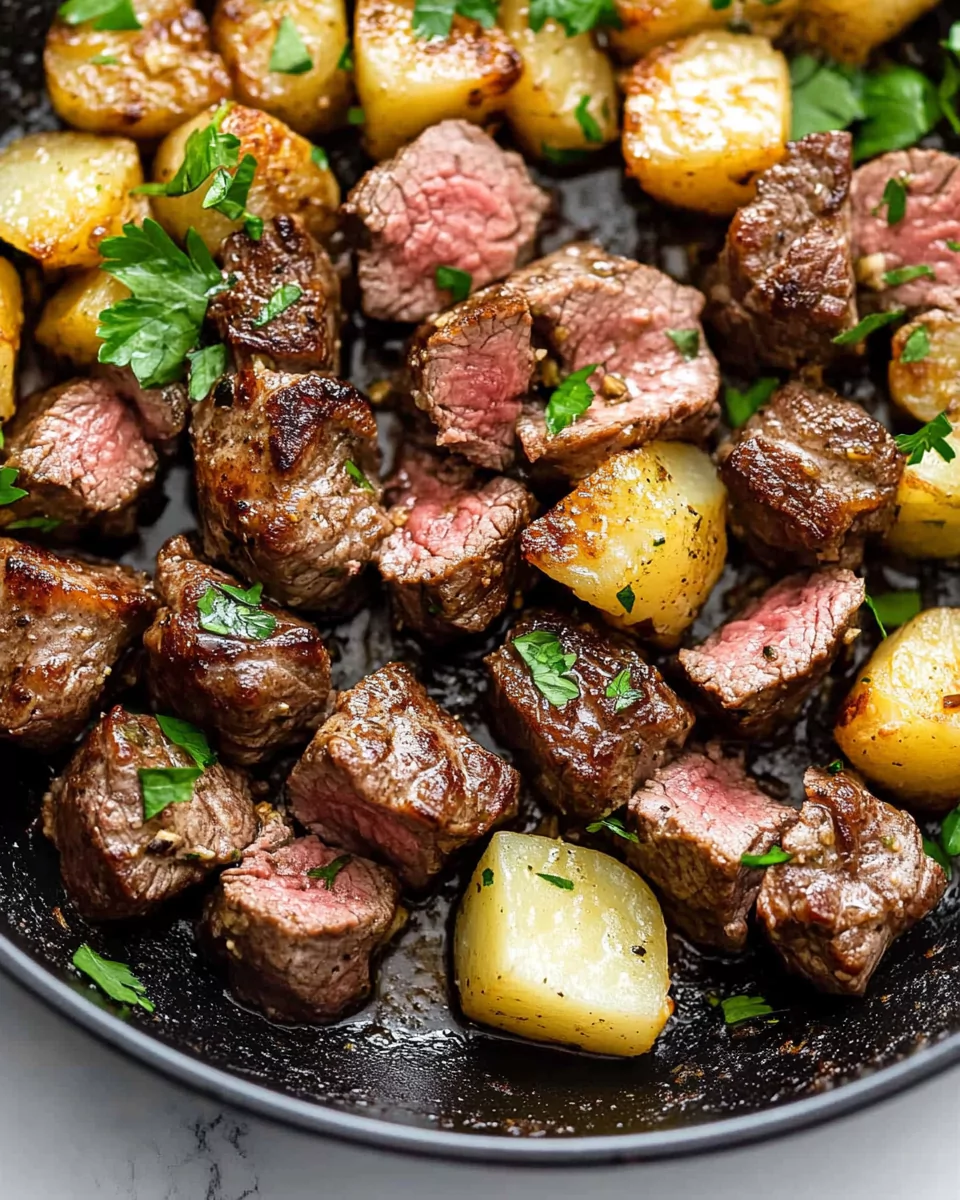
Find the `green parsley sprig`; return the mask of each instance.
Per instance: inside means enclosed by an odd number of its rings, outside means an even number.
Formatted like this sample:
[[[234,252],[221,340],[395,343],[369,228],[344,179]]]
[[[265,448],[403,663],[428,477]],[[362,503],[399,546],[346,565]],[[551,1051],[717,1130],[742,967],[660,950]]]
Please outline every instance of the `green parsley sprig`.
[[[643,696],[642,692],[633,688],[631,684],[631,673],[629,668],[624,668],[608,682],[604,693],[606,697],[615,700],[614,713],[618,714]]]
[[[627,829],[622,820],[614,815],[610,815],[591,823],[586,826],[587,832],[594,833],[605,830],[624,840],[639,844],[639,838],[635,833]]]
[[[271,52],[268,68],[271,72],[290,75],[299,75],[310,71],[314,65],[313,60],[304,43],[296,24],[289,14],[284,14],[280,21]]]
[[[324,866],[308,869],[306,874],[309,878],[321,880],[326,890],[332,890],[334,882],[341,871],[349,864],[353,856],[348,853],[337,857]]]
[[[58,16],[71,26],[93,21],[92,28],[96,31],[135,31],[143,27],[134,10],[131,0],[68,0],[58,10]]]
[[[189,802],[193,797],[195,784],[206,768],[216,763],[217,759],[203,732],[189,722],[159,714],[156,721],[167,740],[184,750],[194,760],[195,767],[138,768],[138,773],[141,789],[144,821],[148,821],[172,804]]]
[[[874,596],[866,595],[864,602],[874,616],[882,637],[887,638],[889,629],[901,626],[918,614],[921,610],[922,604],[921,594],[916,590],[906,589],[885,593],[881,593]]]
[[[759,856],[746,853],[741,855],[741,864],[751,868],[764,868],[788,862],[793,858],[792,854],[783,850],[781,846],[775,845]]]
[[[74,967],[88,977],[110,998],[120,1003],[139,1007],[151,1014],[156,1009],[147,996],[145,987],[126,964],[102,957],[85,942],[77,949],[71,960]]]
[[[598,368],[599,364],[590,364],[567,376],[551,394],[546,407],[544,416],[547,430],[550,436],[555,436],[570,425],[591,406],[595,393],[586,381]]]
[[[603,140],[602,130],[596,119],[588,110],[592,97],[588,94],[583,94],[574,110],[574,115],[587,142],[595,144],[602,144]]]
[[[458,15],[477,21],[485,28],[490,28],[497,22],[498,0],[415,0],[412,21],[414,37],[425,39],[445,39],[449,36],[454,16]]]
[[[281,315],[299,301],[303,294],[302,290],[298,285],[286,283],[276,289],[269,298],[263,310],[251,323],[256,327],[263,327]]]
[[[450,292],[450,298],[453,303],[459,303],[465,300],[470,294],[472,287],[472,274],[457,268],[445,265],[437,265],[435,272],[435,282],[437,289]]]
[[[675,345],[685,361],[692,361],[698,357],[700,345],[700,334],[698,329],[684,329],[680,330],[667,330],[666,335]]]
[[[555,20],[564,31],[567,37],[574,37],[597,28],[621,28],[621,23],[614,0],[531,0],[528,16],[529,28],[535,32],[540,31],[548,20]]]
[[[537,876],[552,885],[562,890],[566,890],[570,891],[574,890],[574,882],[568,878],[544,872],[536,872]]]
[[[733,428],[738,428],[747,422],[751,416],[763,406],[780,385],[780,380],[775,377],[761,377],[744,391],[728,384],[724,390],[724,401],[729,423]]]
[[[229,636],[252,641],[265,641],[275,632],[278,622],[274,616],[264,611],[261,602],[263,587],[262,583],[253,584],[248,590],[227,584],[218,583],[209,585],[197,602],[200,628],[219,636]]]
[[[946,462],[952,461],[956,456],[956,451],[947,440],[954,432],[946,412],[942,412],[914,433],[896,435],[895,440],[898,447],[908,458],[908,465],[915,465],[921,462],[927,452],[934,451]]]
[[[576,653],[565,652],[557,635],[546,630],[534,630],[515,637],[511,644],[529,669],[535,687],[553,707],[563,707],[569,700],[578,698],[581,694],[578,682],[570,673],[578,657]]]

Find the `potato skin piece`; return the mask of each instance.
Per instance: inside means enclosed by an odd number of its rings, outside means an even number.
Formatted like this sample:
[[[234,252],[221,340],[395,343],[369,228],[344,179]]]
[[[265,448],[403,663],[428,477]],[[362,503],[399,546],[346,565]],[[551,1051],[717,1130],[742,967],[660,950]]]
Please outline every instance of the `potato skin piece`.
[[[139,139],[157,139],[197,113],[232,94],[231,80],[220,57],[211,51],[206,19],[188,0],[137,0],[136,12],[144,28],[134,31],[95,31],[91,21],[72,26],[57,17],[48,32],[44,57],[47,88],[55,111],[68,125],[102,134],[120,134]],[[90,60],[101,55],[117,59],[117,63],[95,63]]]
[[[900,553],[913,558],[952,558],[960,554],[960,426],[954,424],[952,433],[946,440],[957,456],[947,462],[935,451],[926,452],[920,463],[906,466],[896,497],[896,518],[888,537],[889,544]]]
[[[16,369],[24,318],[22,289],[17,271],[8,260],[0,258],[0,424],[11,417],[16,407]]]
[[[710,0],[617,0],[616,9],[622,25],[622,29],[610,29],[607,35],[614,53],[624,62],[632,62],[655,47],[669,40],[710,29],[726,29],[733,23],[749,25],[751,32],[771,38],[775,38],[794,17],[801,7],[801,0],[779,0],[773,5],[763,0],[736,0],[727,8],[714,7]]]
[[[219,0],[212,19],[213,37],[233,80],[238,101],[277,116],[298,133],[309,136],[335,129],[343,123],[353,92],[351,74],[337,66],[349,35],[344,0]],[[289,15],[314,66],[298,75],[270,71],[269,63],[282,17]]]
[[[942,813],[954,807],[960,794],[960,608],[926,609],[880,643],[841,707],[834,732],[835,740],[854,768],[911,807],[925,812]]]
[[[960,376],[960,314],[938,309],[927,311],[897,330],[892,341],[892,354],[888,369],[888,381],[891,397],[897,406],[921,422],[926,423],[945,410],[959,407],[957,381]],[[926,329],[930,348],[925,357],[913,362],[903,362],[902,357],[907,341],[921,326]]]
[[[50,297],[46,302],[35,330],[35,337],[38,343],[59,357],[66,359],[78,367],[92,366],[96,362],[102,339],[96,335],[100,312],[129,296],[129,288],[98,268],[90,268],[68,279]]]
[[[801,38],[825,50],[832,58],[853,63],[864,63],[874,48],[891,39],[926,12],[936,7],[938,0],[804,0],[797,30]]]
[[[754,197],[756,177],[783,157],[791,124],[791,94],[787,60],[764,38],[711,31],[664,45],[636,63],[627,80],[624,114],[623,149],[628,171],[648,194],[665,203],[724,216]]]

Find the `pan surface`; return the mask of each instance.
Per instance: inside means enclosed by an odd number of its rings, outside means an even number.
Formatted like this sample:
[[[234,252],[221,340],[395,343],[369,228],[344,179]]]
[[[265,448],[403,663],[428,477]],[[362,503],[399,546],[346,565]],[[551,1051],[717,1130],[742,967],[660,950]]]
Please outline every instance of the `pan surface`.
[[[633,1062],[586,1056],[490,1034],[461,1020],[446,984],[449,916],[461,879],[452,874],[431,899],[413,906],[411,921],[382,964],[377,992],[364,1009],[329,1028],[280,1027],[236,1004],[195,951],[191,930],[199,899],[191,896],[155,922],[110,930],[88,925],[72,909],[60,884],[57,857],[38,825],[39,799],[61,762],[2,750],[3,803],[0,807],[0,966],[93,1033],[177,1078],[239,1104],[317,1131],[425,1153],[517,1161],[629,1159],[717,1148],[812,1122],[882,1097],[960,1058],[960,900],[952,887],[935,913],[893,947],[862,1002],[824,998],[784,974],[761,942],[738,960],[696,951],[677,937],[670,940],[676,1012],[652,1053]],[[558,198],[543,245],[548,251],[576,236],[594,236],[610,250],[642,258],[683,279],[693,242],[717,242],[701,218],[661,213],[626,182],[616,156],[584,175],[541,177]],[[346,686],[394,657],[411,662],[431,692],[484,743],[496,746],[484,720],[482,655],[503,636],[500,627],[486,640],[440,654],[393,630],[384,598],[375,592],[366,611],[331,630],[336,686]],[[6,141],[29,129],[56,125],[43,99],[41,48],[53,5],[0,1],[0,132]],[[831,715],[876,636],[868,629],[850,662],[829,681],[786,741],[749,747],[751,767],[779,794],[798,800],[804,767],[832,760]],[[123,1012],[101,1000],[68,966],[73,951],[85,939],[101,952],[129,963],[156,1004],[156,1014]],[[148,569],[165,537],[193,526],[188,467],[175,464],[136,544],[109,549]],[[404,331],[355,320],[346,343],[349,375],[361,388],[386,375],[398,361]],[[869,569],[877,589],[919,585],[927,604],[960,604],[956,572],[876,560]],[[740,993],[762,994],[775,1010],[772,1017],[727,1028],[717,1006],[719,998]],[[754,572],[734,559],[693,632],[698,638],[719,622],[726,598]],[[944,4],[916,28],[916,37],[901,50],[914,61],[942,35],[959,6]],[[877,370],[837,385],[887,416]],[[328,147],[343,184],[351,182],[363,165],[356,148],[345,143]],[[528,796],[525,827],[534,828],[542,816]],[[382,422],[387,444],[393,421],[386,414]]]

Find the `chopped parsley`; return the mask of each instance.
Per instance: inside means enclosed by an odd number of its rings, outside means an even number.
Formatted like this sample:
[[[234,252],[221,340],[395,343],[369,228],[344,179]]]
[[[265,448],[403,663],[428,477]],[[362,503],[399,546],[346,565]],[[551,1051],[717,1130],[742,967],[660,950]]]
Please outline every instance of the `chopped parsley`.
[[[574,111],[574,115],[587,142],[598,144],[603,143],[603,135],[600,125],[589,111],[589,106],[591,98],[590,94],[583,94]]]
[[[464,300],[469,296],[472,286],[472,274],[448,265],[437,265],[435,272],[435,283],[437,288],[449,292],[452,302],[458,303]]]
[[[945,239],[945,243],[947,248],[954,252],[960,252],[960,242],[952,239]]]
[[[312,69],[314,64],[295,23],[289,15],[285,14],[280,21],[267,68],[272,72],[290,75],[301,75]]]
[[[908,465],[915,465],[921,462],[927,451],[934,451],[946,462],[952,461],[956,456],[956,452],[946,439],[953,433],[953,428],[945,412],[942,412],[914,433],[896,435],[895,440],[898,447],[908,458]]]
[[[143,816],[145,821],[152,819],[171,804],[188,802],[192,800],[194,783],[203,773],[203,769],[198,767],[168,767],[164,768],[138,768],[143,805]]]
[[[365,113],[363,108],[359,106],[350,106],[347,112],[347,120],[348,124],[355,126],[363,125],[365,121]]]
[[[548,703],[555,707],[563,707],[569,700],[578,698],[581,693],[577,681],[569,674],[577,659],[576,653],[565,653],[557,635],[545,630],[532,630],[513,639],[512,645],[529,669],[534,685]]]
[[[616,598],[627,613],[631,613],[635,603],[635,595],[631,585],[627,584],[621,590],[616,593]]]
[[[643,693],[632,688],[629,668],[624,668],[609,681],[605,690],[605,696],[615,700],[614,713],[619,713],[628,707],[638,699],[642,698]]]
[[[245,640],[262,641],[270,637],[278,626],[276,618],[263,610],[261,602],[263,584],[258,583],[245,590],[232,585],[218,583],[209,585],[197,602],[200,628],[216,635],[237,637]]]
[[[587,156],[585,150],[574,148],[562,148],[554,147],[546,143],[541,143],[541,155],[554,165],[563,166],[573,165],[583,162]]]
[[[567,376],[552,393],[548,401],[544,414],[547,431],[551,436],[555,436],[570,425],[591,406],[595,393],[586,381],[597,369],[600,364],[590,364]]]
[[[215,344],[188,353],[186,357],[189,363],[189,383],[188,394],[191,401],[197,402],[205,399],[218,379],[225,373],[227,365],[227,350],[223,344]]]
[[[294,284],[283,284],[273,292],[262,312],[251,323],[256,327],[262,327],[278,317],[299,301],[303,293],[301,288]]]
[[[922,840],[925,853],[939,864],[944,871],[948,880],[952,879],[952,863],[950,858],[938,842],[928,837],[924,836]]]
[[[907,311],[902,308],[884,312],[872,313],[860,320],[856,326],[839,334],[832,339],[834,344],[845,345],[858,343],[864,340],[875,331],[898,320],[904,316]]]
[[[941,827],[941,836],[940,840],[943,848],[947,855],[952,858],[960,855],[960,805],[949,812],[943,819]]]
[[[639,844],[639,837],[631,831],[627,830],[620,818],[611,815],[587,825],[587,832],[593,833],[606,830],[623,839]]]
[[[119,60],[116,56],[104,53],[100,53],[90,58],[90,65],[119,65]]]
[[[925,325],[921,324],[908,335],[900,355],[900,363],[911,363],[921,361],[928,356],[930,349],[929,335]]]
[[[132,31],[141,29],[142,25],[137,17],[130,0],[68,0],[58,10],[59,17],[71,26],[94,20],[93,28],[96,31]]]
[[[537,872],[537,876],[556,887],[563,890],[574,891],[574,886],[573,881],[565,877],[560,876],[547,873]]]
[[[43,516],[34,516],[13,521],[5,527],[9,530],[30,529],[35,529],[41,532],[49,532],[58,527],[63,523],[60,519]]]
[[[573,37],[599,27],[620,28],[621,24],[614,0],[530,0],[528,22],[531,30],[538,32],[549,19],[555,20],[563,29],[567,37]]]
[[[187,140],[183,160],[174,175],[167,181],[142,184],[133,190],[138,193],[176,197],[191,193],[200,188],[217,169],[238,166],[240,139],[234,134],[221,132],[221,125],[231,106],[230,102],[226,102],[217,109],[208,125],[192,131]]]
[[[760,855],[742,854],[740,860],[742,865],[753,868],[763,868],[791,861],[792,854],[783,850],[779,845],[774,845],[764,853]]]
[[[675,345],[685,361],[691,361],[697,358],[699,353],[700,339],[699,329],[685,329],[683,330],[667,330],[666,335]]]
[[[13,486],[19,473],[18,468],[8,467],[1,467],[0,472],[0,506],[12,504],[26,496],[28,492],[22,488]]]
[[[838,774],[844,770],[844,762],[840,759],[835,759],[827,766],[826,770],[832,774]],[[861,681],[865,683],[869,681]]]
[[[354,463],[350,460],[346,460],[344,467],[347,474],[355,484],[364,490],[374,492],[375,490],[370,481],[361,469]]]
[[[919,590],[902,590],[865,597],[865,603],[872,613],[876,621],[882,637],[887,638],[889,628],[899,627],[921,612],[922,603]]]
[[[742,426],[757,411],[763,406],[780,385],[779,379],[774,377],[762,377],[753,383],[745,392],[727,384],[724,390],[724,400],[729,423],[734,429]]]
[[[337,876],[349,863],[352,859],[352,855],[346,854],[334,859],[324,866],[309,869],[306,873],[309,878],[318,879],[322,881],[326,890],[332,890],[333,884]]]
[[[317,167],[323,170],[329,170],[330,166],[328,157],[323,147],[313,145],[311,148],[311,160]]]
[[[861,73],[849,68],[821,61],[809,54],[800,54],[791,61],[790,69],[792,96],[792,119],[791,138],[796,141],[810,133],[844,129],[866,116],[861,94],[862,90]]]
[[[89,944],[84,943],[77,949],[71,960],[74,967],[87,976],[109,997],[115,1001],[133,1006],[139,1006],[150,1014],[155,1011],[154,1006],[147,996],[145,987],[126,964],[105,958],[96,953]]]
[[[903,267],[884,272],[882,279],[885,287],[895,287],[922,277],[936,278],[934,270],[928,264],[918,264]]]
[[[453,20],[455,14],[478,21],[484,28],[490,28],[496,23],[498,6],[498,0],[415,0],[412,22],[415,37],[427,39],[446,39],[449,35]]]
[[[344,45],[337,62],[337,69],[344,71],[352,71],[354,68],[354,59],[352,43],[348,40]]]
[[[216,763],[217,756],[210,746],[205,734],[191,723],[178,718],[158,714],[156,720],[166,738],[175,745],[186,751],[198,767],[203,769]]]
[[[263,219],[247,210],[245,206],[256,169],[256,158],[246,153],[232,176],[226,168],[217,168],[202,204],[203,209],[213,209],[223,214],[231,221],[243,220],[245,232],[251,240],[259,241],[263,231]]]
[[[488,867],[483,870],[481,875],[482,885],[484,887],[492,886],[494,882],[494,873],[492,869]]]
[[[888,179],[885,185],[881,201],[872,211],[872,215],[878,215],[881,209],[886,208],[886,219],[889,227],[903,220],[906,212],[907,188],[903,178],[894,176]]]
[[[770,1014],[774,1011],[762,996],[737,995],[722,1000],[720,1004],[726,1025],[733,1025],[741,1022]]]

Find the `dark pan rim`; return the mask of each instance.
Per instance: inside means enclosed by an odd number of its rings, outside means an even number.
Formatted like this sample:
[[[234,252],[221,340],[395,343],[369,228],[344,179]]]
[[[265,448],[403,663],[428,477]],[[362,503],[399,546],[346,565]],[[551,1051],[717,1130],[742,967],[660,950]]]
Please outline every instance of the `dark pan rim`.
[[[0,970],[100,1040],[180,1084],[263,1117],[304,1130],[378,1148],[441,1159],[522,1165],[627,1163],[714,1152],[799,1131],[877,1103],[939,1073],[960,1059],[960,1032],[915,1051],[910,1057],[836,1088],[764,1111],[695,1125],[681,1129],[609,1136],[534,1139],[460,1133],[420,1128],[348,1112],[288,1096],[209,1065],[146,1034],[90,1002],[0,934]]]

